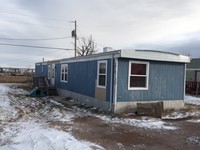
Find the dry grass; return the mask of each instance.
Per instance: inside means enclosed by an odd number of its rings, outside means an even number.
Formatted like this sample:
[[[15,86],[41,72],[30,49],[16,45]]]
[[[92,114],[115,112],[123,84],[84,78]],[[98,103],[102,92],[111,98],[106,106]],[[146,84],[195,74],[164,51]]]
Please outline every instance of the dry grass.
[[[33,78],[32,80],[32,77],[26,76],[0,76],[0,83],[27,83],[32,82]]]

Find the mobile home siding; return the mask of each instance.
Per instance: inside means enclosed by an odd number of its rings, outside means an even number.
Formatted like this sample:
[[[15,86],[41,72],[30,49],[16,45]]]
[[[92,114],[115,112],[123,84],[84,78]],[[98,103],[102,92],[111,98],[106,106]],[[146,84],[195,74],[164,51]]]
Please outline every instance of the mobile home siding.
[[[35,68],[36,68],[35,71],[35,76],[38,77],[44,76],[48,76],[48,65],[36,65]]]
[[[183,100],[184,92],[184,85],[185,65],[182,63],[163,62],[155,61],[149,61],[149,81],[148,90],[128,90],[128,88],[129,60],[127,59],[119,59],[118,78],[118,80],[117,101],[121,102],[126,101],[148,101],[169,100]],[[133,60],[136,61],[138,60]]]
[[[97,77],[97,69],[98,61],[96,60],[92,61],[74,62],[67,63],[68,65],[68,81],[66,82],[61,82],[61,64],[57,64],[56,67],[56,87],[62,89],[88,96],[95,98],[95,92]],[[110,59],[107,59],[107,78],[106,97],[106,101],[109,101],[110,97],[110,76],[109,74],[111,73],[110,69],[111,63]]]

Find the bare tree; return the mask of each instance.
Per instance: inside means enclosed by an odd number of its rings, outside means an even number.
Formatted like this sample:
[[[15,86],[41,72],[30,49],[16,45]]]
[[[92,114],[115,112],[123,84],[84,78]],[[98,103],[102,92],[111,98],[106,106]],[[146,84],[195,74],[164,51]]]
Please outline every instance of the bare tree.
[[[77,54],[80,56],[85,56],[93,54],[97,52],[97,45],[95,44],[93,39],[91,35],[89,38],[87,38],[83,37],[79,39],[79,45],[77,47]]]

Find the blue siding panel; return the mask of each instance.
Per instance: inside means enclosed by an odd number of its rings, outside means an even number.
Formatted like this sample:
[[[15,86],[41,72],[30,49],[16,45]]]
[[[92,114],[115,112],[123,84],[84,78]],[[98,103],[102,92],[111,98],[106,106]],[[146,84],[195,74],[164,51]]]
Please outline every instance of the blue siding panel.
[[[42,76],[48,76],[48,65],[36,65],[35,68],[35,76],[39,76],[37,77]],[[43,70],[42,68],[43,66]]]
[[[146,101],[167,100],[178,100],[183,99],[184,91],[184,82],[185,68],[185,64],[181,63],[164,62],[150,61],[149,66],[149,85],[148,90],[128,90],[128,78],[129,60],[127,59],[119,59],[118,80],[118,90],[117,95],[118,101]]]
[[[97,61],[86,61],[84,62],[78,62],[68,63],[68,82],[61,82],[61,64],[56,64],[56,79],[55,83],[56,87],[67,90],[77,93],[92,97],[95,97],[95,92],[97,76],[97,65],[98,65]],[[110,60],[107,60],[107,80],[106,97],[106,101],[109,101],[110,97],[110,72],[111,74],[110,67],[111,67]]]

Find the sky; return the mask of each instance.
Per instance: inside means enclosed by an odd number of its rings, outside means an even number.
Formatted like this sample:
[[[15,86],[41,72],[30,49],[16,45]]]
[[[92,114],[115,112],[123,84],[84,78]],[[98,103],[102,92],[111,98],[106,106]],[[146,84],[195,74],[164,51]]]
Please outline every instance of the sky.
[[[74,40],[71,36],[71,32],[74,28],[74,21],[77,20],[77,27],[78,45],[82,37],[88,38],[91,34],[97,46],[98,52],[102,52],[103,47],[111,47],[115,50],[122,49],[135,49],[158,50],[172,52],[191,56],[193,58],[200,57],[200,1],[198,0],[83,0],[1,0],[0,11],[0,67],[34,67],[34,64],[43,60],[51,60],[72,57],[74,56],[74,50],[66,50],[42,48],[36,48],[10,45],[22,45],[57,48],[74,49]]]

